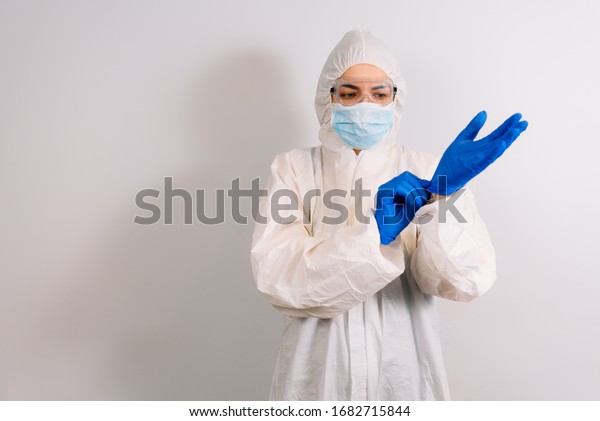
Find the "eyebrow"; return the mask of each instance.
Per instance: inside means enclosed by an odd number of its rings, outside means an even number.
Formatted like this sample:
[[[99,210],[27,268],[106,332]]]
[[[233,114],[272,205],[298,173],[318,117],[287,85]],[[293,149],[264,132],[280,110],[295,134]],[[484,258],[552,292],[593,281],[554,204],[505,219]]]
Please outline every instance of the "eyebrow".
[[[353,89],[360,90],[360,89],[358,86],[347,83],[345,83],[340,86],[340,87],[344,87]],[[384,89],[388,87],[387,85],[378,85],[370,88],[372,89],[370,90],[375,90]]]

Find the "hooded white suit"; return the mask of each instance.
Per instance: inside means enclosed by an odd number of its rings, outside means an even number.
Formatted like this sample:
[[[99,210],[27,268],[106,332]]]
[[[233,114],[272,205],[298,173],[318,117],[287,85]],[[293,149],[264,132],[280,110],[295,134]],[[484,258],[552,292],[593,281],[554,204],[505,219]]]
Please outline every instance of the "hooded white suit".
[[[380,185],[406,170],[423,179],[430,179],[439,160],[434,156],[409,150],[395,143],[406,88],[394,59],[385,46],[368,31],[355,30],[346,34],[328,58],[319,80],[315,103],[321,127],[319,135],[322,145],[313,148],[297,149],[277,155],[272,163],[267,197],[261,204],[261,215],[268,217],[266,224],[256,224],[252,247],[252,266],[257,286],[273,306],[284,314],[284,331],[271,389],[271,400],[442,400],[450,398],[441,350],[434,296],[466,302],[488,291],[495,279],[495,253],[468,188],[454,203],[467,223],[459,223],[449,212],[443,223],[439,202],[425,205],[416,214],[432,219],[424,224],[411,223],[389,246],[380,245],[377,225],[374,215],[374,197]],[[330,125],[331,110],[330,87],[348,67],[359,63],[373,64],[383,70],[398,87],[394,126],[379,143],[357,154],[341,141]],[[279,215],[296,217],[294,223],[282,224],[273,219],[269,205],[275,192],[282,189],[294,192],[300,203],[297,209]],[[323,216],[337,217],[340,213],[324,201],[325,192],[338,188],[346,192],[345,198],[337,197],[332,202],[344,204],[350,212],[343,224],[324,224]],[[362,213],[369,218],[369,223],[359,222],[358,210],[350,193],[359,178],[372,195],[362,199]],[[302,201],[312,189],[321,189],[319,194],[303,209]]]

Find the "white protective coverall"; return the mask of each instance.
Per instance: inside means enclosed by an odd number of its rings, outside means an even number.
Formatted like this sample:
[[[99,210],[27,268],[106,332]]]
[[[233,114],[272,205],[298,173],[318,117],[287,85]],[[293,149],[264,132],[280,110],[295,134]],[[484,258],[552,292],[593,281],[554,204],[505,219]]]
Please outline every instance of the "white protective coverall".
[[[445,400],[450,398],[442,355],[434,296],[460,301],[469,301],[487,291],[496,279],[494,250],[468,187],[454,202],[467,223],[459,223],[449,211],[443,223],[438,201],[419,208],[416,216],[431,216],[431,221],[423,224],[412,223],[388,246],[380,245],[378,229],[374,214],[374,197],[380,185],[406,170],[423,179],[430,179],[440,158],[406,149],[395,142],[404,99],[405,85],[393,57],[383,44],[368,31],[355,29],[345,35],[327,59],[318,83],[315,103],[320,125],[320,146],[278,154],[272,163],[267,196],[261,203],[261,213],[268,221],[255,226],[251,254],[253,272],[257,286],[273,306],[284,314],[284,329],[271,388],[271,400]],[[379,143],[357,154],[341,141],[330,125],[331,108],[330,87],[348,67],[359,63],[373,64],[383,70],[398,87],[393,127]],[[292,190],[299,199],[299,209],[278,213],[282,216],[295,216],[295,222],[283,225],[273,219],[269,207],[273,194],[280,189]],[[325,191],[341,188],[347,196],[333,199],[334,203],[344,203],[350,215],[343,224],[323,224],[322,217],[341,215],[333,206],[324,206]],[[372,196],[362,198],[362,213],[369,217],[369,223],[357,222],[356,206],[350,192],[359,178]],[[307,192],[316,188],[322,192],[303,210],[302,202]]]

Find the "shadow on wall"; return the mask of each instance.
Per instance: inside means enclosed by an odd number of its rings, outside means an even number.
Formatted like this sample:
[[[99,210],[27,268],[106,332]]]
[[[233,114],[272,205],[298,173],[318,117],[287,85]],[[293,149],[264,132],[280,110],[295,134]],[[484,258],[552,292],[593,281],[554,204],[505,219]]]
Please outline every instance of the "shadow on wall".
[[[113,229],[97,247],[94,260],[87,263],[85,273],[69,274],[73,284],[49,297],[45,318],[40,321],[38,334],[45,346],[40,376],[23,399],[116,400],[248,400],[267,399],[279,338],[271,333],[280,331],[281,317],[256,290],[250,267],[250,246],[253,221],[245,225],[232,222],[229,198],[225,199],[225,223],[211,226],[201,224],[194,215],[194,225],[184,225],[182,197],[174,198],[174,225],[165,225],[164,218],[152,225],[133,224],[134,215],[149,217],[149,212],[131,206],[136,192],[132,192],[130,201],[114,219]],[[216,215],[215,190],[230,188],[232,180],[239,177],[242,188],[249,188],[251,180],[259,176],[263,188],[274,154],[294,148],[300,132],[286,90],[288,75],[277,56],[261,51],[241,51],[219,63],[205,64],[198,80],[191,82],[186,97],[182,99],[183,119],[193,140],[182,144],[203,165],[182,170],[177,174],[162,174],[159,181],[149,175],[146,187],[161,191],[159,199],[147,198],[147,202],[159,204],[164,215],[164,177],[173,176],[173,187],[190,191],[196,212],[195,189],[206,189],[208,217]],[[241,213],[250,215],[249,199],[242,199]]]

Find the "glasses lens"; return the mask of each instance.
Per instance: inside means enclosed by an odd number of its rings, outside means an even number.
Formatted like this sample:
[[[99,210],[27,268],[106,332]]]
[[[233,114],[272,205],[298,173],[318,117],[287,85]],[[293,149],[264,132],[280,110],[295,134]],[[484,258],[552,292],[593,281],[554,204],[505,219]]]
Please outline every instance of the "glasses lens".
[[[334,93],[338,102],[347,106],[354,105],[365,100],[374,103],[382,105],[389,105],[394,99],[393,85],[387,81],[354,81],[338,80],[334,86]]]

